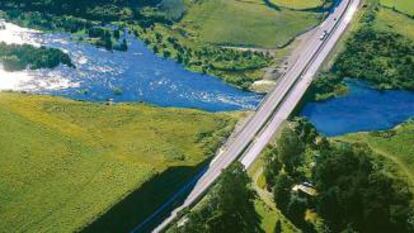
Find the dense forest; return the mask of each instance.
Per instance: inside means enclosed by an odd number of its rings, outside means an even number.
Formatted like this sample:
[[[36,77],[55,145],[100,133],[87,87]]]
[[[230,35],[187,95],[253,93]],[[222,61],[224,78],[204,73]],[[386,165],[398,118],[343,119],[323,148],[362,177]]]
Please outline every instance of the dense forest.
[[[54,68],[61,64],[66,65],[70,67],[74,67],[69,56],[65,53],[58,49],[42,47],[38,48],[31,45],[8,45],[2,42],[0,45],[0,62],[7,71],[17,71],[22,70],[28,68],[33,69],[50,68]]]

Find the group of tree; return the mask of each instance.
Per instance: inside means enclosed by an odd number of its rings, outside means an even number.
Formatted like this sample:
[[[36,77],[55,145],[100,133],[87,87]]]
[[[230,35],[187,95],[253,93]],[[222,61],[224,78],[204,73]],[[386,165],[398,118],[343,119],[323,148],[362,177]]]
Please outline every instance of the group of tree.
[[[88,37],[90,38],[94,38],[94,44],[99,47],[103,47],[107,49],[107,50],[111,50],[113,49],[121,51],[127,51],[128,49],[128,44],[125,36],[125,34],[123,38],[121,38],[121,31],[123,31],[119,28],[115,28],[115,29],[108,27],[92,27],[87,30],[88,32]]]
[[[389,175],[389,173],[379,160],[375,159],[373,151],[365,145],[355,144],[351,145],[341,143],[336,145],[330,145],[323,150],[320,157],[314,173],[314,178],[316,186],[320,192],[316,202],[317,211],[324,220],[332,232],[342,232],[351,230],[355,232],[414,232],[414,225],[413,206],[411,205],[412,195],[406,183]]]
[[[116,22],[128,23],[145,27],[151,26],[156,23],[170,24],[172,21],[177,20],[184,14],[185,6],[182,0],[79,0],[75,1],[57,0],[2,0],[0,3],[0,8],[5,14],[4,16],[23,26],[46,30],[61,30],[72,33],[83,32],[95,39],[87,41],[92,41],[97,46],[106,48],[109,50],[115,49],[125,51],[128,47],[126,39],[116,41],[110,30],[105,29],[106,25]],[[103,34],[95,35],[98,31],[103,31]]]
[[[156,28],[157,27],[150,27],[136,32],[136,36],[140,37],[155,53],[168,58],[172,58],[186,67],[191,70],[197,72],[205,73],[223,78],[227,82],[243,89],[248,89],[253,82],[262,77],[253,77],[247,73],[259,70],[270,65],[270,55],[262,52],[246,50],[242,51],[230,48],[224,48],[207,44],[195,47],[188,46],[180,40],[170,34]]]
[[[264,173],[268,187],[273,192],[276,205],[293,223],[306,232],[362,232],[366,233],[393,232],[408,233],[414,231],[414,213],[412,203],[413,197],[406,183],[392,175],[378,158],[376,154],[365,144],[351,144],[329,140],[319,135],[313,126],[308,122],[302,119],[296,119],[293,125],[284,129],[276,142],[276,146],[266,150]],[[315,196],[292,190],[295,185],[305,183],[303,182],[313,183],[317,192]],[[317,223],[310,223],[305,220],[305,212],[310,210],[317,213],[321,220]]]
[[[344,89],[343,78],[348,77],[367,81],[372,85],[380,89],[403,89],[414,90],[414,79],[411,78],[414,71],[414,41],[395,32],[380,30],[375,27],[377,13],[380,8],[380,4],[377,0],[367,1],[366,9],[363,16],[360,21],[360,28],[346,41],[345,50],[339,55],[330,71],[320,76],[313,84],[311,90],[311,97],[316,100],[329,98],[342,93]]]
[[[305,155],[308,155],[307,146],[313,145],[318,135],[316,130],[307,120],[297,118],[293,124],[283,128],[280,136],[275,143],[275,146],[269,146],[264,153],[264,174],[267,184],[267,188],[273,192],[274,201],[279,209],[297,226],[306,231],[312,231],[312,226],[305,221],[305,212],[309,207],[313,205],[313,200],[309,197],[300,192],[296,192],[292,191],[294,185],[310,180],[309,172],[306,171]]]
[[[58,49],[52,48],[40,47],[38,48],[31,45],[14,45],[9,45],[2,42],[0,44],[0,63],[2,63],[5,70],[12,71],[17,71],[29,68],[34,70],[44,68],[54,68],[61,64],[66,65],[70,67],[74,67],[69,56],[69,55]]]
[[[78,0],[74,1],[60,0],[2,0],[0,3],[0,9],[9,11],[30,12],[37,12],[43,15],[63,16],[68,15],[80,18],[107,23],[114,21],[127,21],[134,20],[139,23],[150,24],[158,21],[161,22],[167,22],[171,20],[175,20],[181,17],[185,10],[185,6],[182,0]],[[142,12],[143,10],[148,13],[148,9],[154,9],[154,14],[147,14]]]
[[[254,208],[255,193],[251,186],[251,181],[246,172],[243,165],[237,162],[224,170],[217,183],[212,188],[207,195],[205,199],[201,201],[199,205],[185,215],[166,232],[171,233],[191,233],[195,232],[214,233],[250,233],[261,232],[259,224],[259,219]]]
[[[360,29],[352,38],[347,41],[345,52],[339,56],[333,68],[336,73],[342,77],[352,77],[368,81],[381,89],[387,89],[394,88],[414,90],[414,81],[411,76],[414,72],[414,42],[394,32],[383,32],[377,31],[369,26]]]

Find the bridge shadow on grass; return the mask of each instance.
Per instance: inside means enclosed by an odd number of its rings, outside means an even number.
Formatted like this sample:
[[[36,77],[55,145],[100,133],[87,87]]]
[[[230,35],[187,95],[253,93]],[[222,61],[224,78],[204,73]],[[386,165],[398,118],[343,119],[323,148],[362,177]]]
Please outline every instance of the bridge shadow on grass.
[[[86,233],[118,233],[135,231],[136,232],[149,232],[159,224],[173,209],[181,204],[187,196],[198,179],[198,175],[204,171],[210,161],[210,159],[196,166],[190,167],[186,166],[174,167],[169,168],[164,172],[156,176],[141,186],[138,190],[134,191],[89,225],[79,232]]]

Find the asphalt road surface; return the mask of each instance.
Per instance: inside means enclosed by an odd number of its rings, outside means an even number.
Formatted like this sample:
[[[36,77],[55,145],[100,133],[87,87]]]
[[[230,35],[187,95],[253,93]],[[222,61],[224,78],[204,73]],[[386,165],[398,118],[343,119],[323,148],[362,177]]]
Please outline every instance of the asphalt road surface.
[[[303,51],[296,61],[281,78],[274,90],[268,94],[257,109],[254,115],[245,123],[243,127],[234,137],[230,144],[225,147],[210,164],[206,171],[203,173],[182,205],[174,210],[153,232],[158,233],[165,229],[177,216],[180,211],[195,204],[205,193],[208,189],[217,179],[220,175],[222,170],[226,168],[233,162],[239,158],[246,168],[251,165],[270,141],[272,137],[280,127],[283,121],[287,119],[301,99],[310,85],[313,78],[332,49],[349,24],[361,0],[342,0],[320,26],[314,29],[311,35],[303,48]],[[140,232],[139,226],[132,232]]]

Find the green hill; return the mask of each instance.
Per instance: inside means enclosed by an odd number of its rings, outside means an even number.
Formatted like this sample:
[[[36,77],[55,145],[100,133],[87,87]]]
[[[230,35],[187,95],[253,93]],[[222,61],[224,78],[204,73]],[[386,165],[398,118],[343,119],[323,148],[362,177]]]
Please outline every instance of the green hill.
[[[410,0],[380,0],[381,4],[387,7],[396,9],[396,10],[404,13],[410,15],[414,16],[414,1]]]
[[[400,125],[393,129],[384,131],[365,133],[360,133],[345,135],[339,139],[351,142],[365,142],[375,151],[384,157],[397,173],[406,178],[406,179],[414,189],[414,149],[413,145],[414,141],[414,121],[409,121]]]
[[[139,200],[129,205],[127,217],[123,218],[123,226],[117,226],[117,230],[128,231],[163,202],[195,172],[196,166],[207,160],[233,127],[235,122],[234,115],[224,114],[213,114],[192,110],[164,109],[143,105],[116,105],[112,106],[72,101],[60,98],[7,93],[0,93],[0,232],[72,232],[84,227],[126,197],[137,196]],[[148,193],[148,189],[158,190],[159,194]],[[147,189],[140,192],[144,184]],[[118,220],[114,216],[113,224]]]
[[[209,0],[190,4],[186,14],[179,24],[183,28],[196,36],[195,38],[204,43],[220,44],[240,46],[246,46],[272,48],[286,44],[290,39],[318,23],[321,17],[319,13],[297,11],[286,9],[274,9],[265,4],[263,0],[238,1],[234,0]]]

